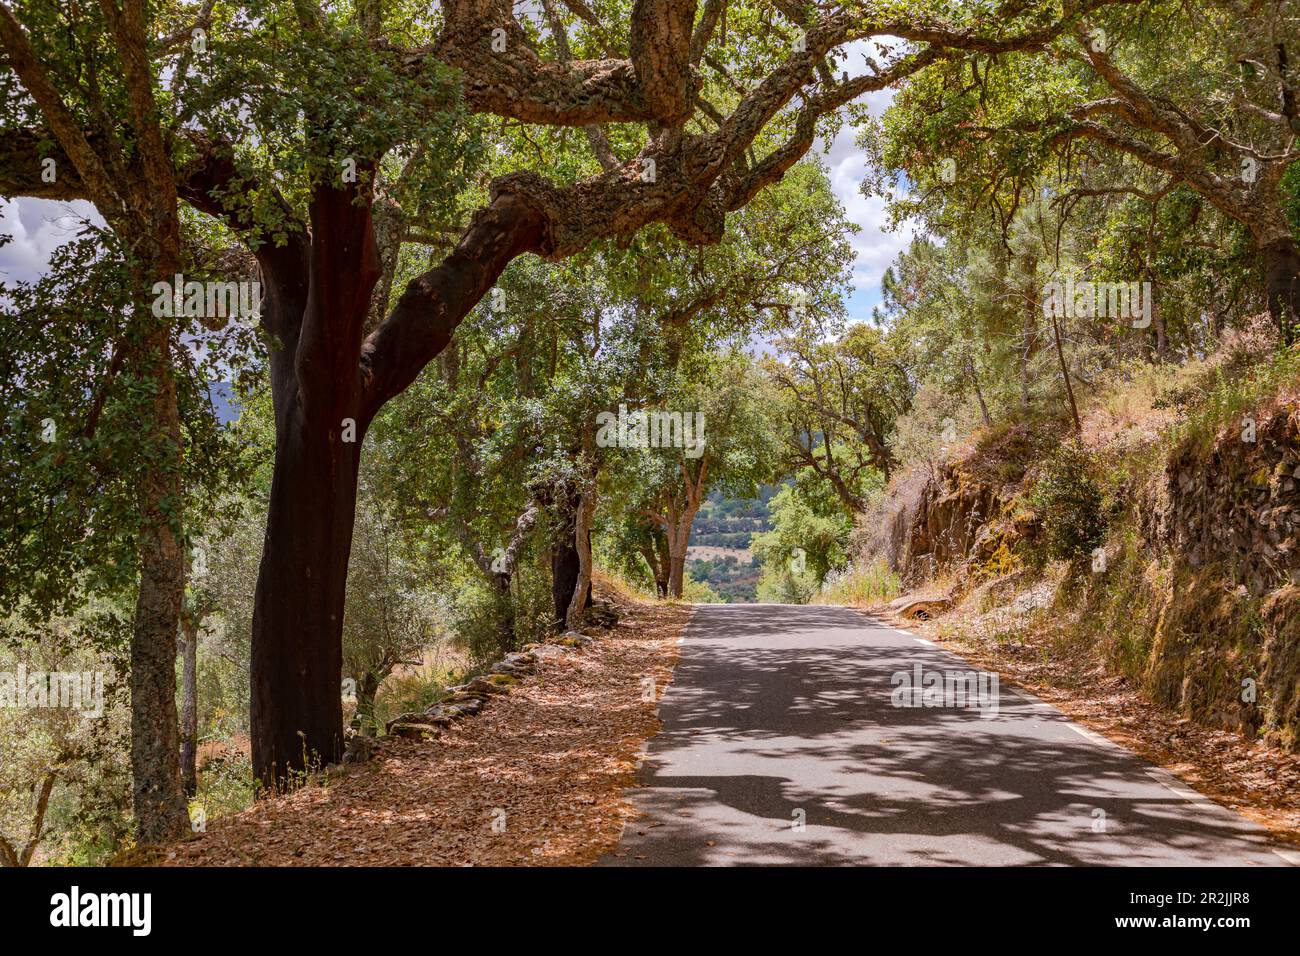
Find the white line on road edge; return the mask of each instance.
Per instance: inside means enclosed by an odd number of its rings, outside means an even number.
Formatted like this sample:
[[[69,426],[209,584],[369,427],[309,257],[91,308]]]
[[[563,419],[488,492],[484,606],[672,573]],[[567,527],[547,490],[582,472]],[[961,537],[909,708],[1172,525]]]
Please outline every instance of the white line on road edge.
[[[1048,702],[1044,701],[1025,691],[1016,687],[1009,688],[1010,693],[1028,705],[1051,711],[1051,712],[1064,718],[1064,714],[1057,708]]]
[[[1208,808],[1221,808],[1219,804],[1200,793],[1184,785],[1177,777],[1158,767],[1149,767],[1145,769],[1146,775],[1178,797]]]
[[[1203,794],[1183,784],[1179,778],[1161,767],[1146,767],[1146,775],[1175,795],[1203,808],[1218,811],[1226,810],[1240,817],[1240,812],[1225,807]],[[1285,849],[1269,847],[1272,852],[1291,866],[1300,866],[1300,853]],[[1272,835],[1260,827],[1266,838],[1272,840]],[[1259,826],[1252,821],[1248,821],[1253,825]]]
[[[1111,749],[1117,749],[1127,752],[1126,749],[1121,747],[1117,744],[1087,728],[1067,720],[1066,726],[1071,730],[1098,745]]]
[[[1168,771],[1156,766],[1148,766],[1143,769],[1148,777],[1179,798],[1215,812],[1226,810],[1241,818],[1240,813],[1225,807],[1201,793],[1187,786],[1177,777]],[[1109,748],[1140,760],[1144,759],[1127,748],[1067,719],[1066,726],[1078,734],[1101,746]],[[1300,866],[1300,853],[1269,847],[1271,851],[1292,866]],[[1263,827],[1258,827],[1268,840],[1272,838]]]

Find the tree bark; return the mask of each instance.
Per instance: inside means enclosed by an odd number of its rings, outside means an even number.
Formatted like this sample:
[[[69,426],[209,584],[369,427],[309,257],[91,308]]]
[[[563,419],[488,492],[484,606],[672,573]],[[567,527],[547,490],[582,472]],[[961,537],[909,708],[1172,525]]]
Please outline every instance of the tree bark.
[[[650,569],[657,596],[662,599],[667,597],[669,593],[668,581],[669,577],[670,559],[667,536],[659,525],[655,524],[646,531],[650,539],[641,547],[640,552]]]
[[[1283,238],[1266,245],[1262,251],[1268,309],[1271,317],[1278,328],[1283,344],[1289,346],[1295,341],[1296,322],[1300,315],[1300,251],[1292,238]]]
[[[1055,347],[1076,435],[1082,433],[1081,422],[1067,364],[1064,357],[1058,318],[1053,313],[1052,324]]]
[[[557,629],[564,629],[567,612],[577,585],[580,573],[580,558],[576,544],[576,534],[571,530],[555,543],[552,550],[552,594],[554,609],[554,624]]]
[[[199,624],[198,615],[186,613],[181,618],[182,697],[180,720],[180,756],[182,787],[187,797],[193,797],[197,791],[197,647]]]
[[[494,595],[497,601],[497,636],[498,650],[503,656],[515,649],[516,612],[511,593],[511,587],[513,579],[513,566],[510,571],[492,574],[491,579]]]
[[[252,684],[251,715],[254,778],[263,786],[275,786],[292,773],[337,762],[342,756],[343,732],[341,698],[343,617],[347,572],[354,523],[360,447],[365,423],[355,421],[355,441],[344,441],[340,422],[310,421],[294,379],[286,380],[282,367],[293,359],[278,356],[272,370],[277,412],[277,442],[264,548],[255,597],[251,666]]]
[[[561,509],[562,527],[551,550],[552,582],[552,594],[554,610],[554,625],[558,630],[566,627],[568,611],[577,588],[581,573],[581,558],[577,534],[577,513],[581,506],[581,494],[566,495],[567,501],[562,498],[557,503]],[[585,598],[582,611],[592,606],[589,590]],[[588,529],[586,547],[590,550],[590,530]]]
[[[176,838],[189,831],[187,801],[181,784],[175,670],[178,628],[184,595],[184,551],[179,531],[182,518],[181,438],[176,386],[170,358],[170,329],[163,325],[151,331],[142,347],[143,374],[155,384],[148,441],[157,445],[158,460],[141,483],[141,524],[139,544],[140,579],[133,624],[130,679],[132,714],[131,752],[133,783],[133,806],[140,844],[156,844]]]
[[[680,505],[670,500],[665,530],[668,539],[669,561],[669,592],[671,597],[681,599],[684,589],[684,569],[693,521],[702,503],[709,467],[708,455],[699,459],[699,469],[696,476],[692,477],[684,459],[679,463],[683,484],[683,497]]]
[[[596,503],[596,491],[594,477],[587,489],[583,490],[575,516],[575,542],[578,559],[578,574],[571,599],[565,615],[565,623],[568,630],[576,629],[581,622],[582,613],[590,604],[593,565],[590,534]]]
[[[374,737],[377,733],[377,726],[374,714],[375,700],[380,683],[387,673],[380,675],[371,670],[366,670],[356,684],[356,693],[357,703],[356,712],[360,726],[360,731],[363,736]],[[387,668],[387,672],[391,672],[391,668]]]
[[[692,524],[696,509],[688,505],[680,514],[678,520],[667,534],[669,546],[669,593],[671,597],[681,599],[684,589],[684,569]]]

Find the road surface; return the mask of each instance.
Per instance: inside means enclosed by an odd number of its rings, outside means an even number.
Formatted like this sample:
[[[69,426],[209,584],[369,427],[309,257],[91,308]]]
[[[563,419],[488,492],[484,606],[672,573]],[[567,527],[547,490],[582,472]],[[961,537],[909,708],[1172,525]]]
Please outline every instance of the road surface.
[[[848,608],[780,605],[708,605],[699,607],[682,640],[680,663],[659,708],[664,728],[649,743],[638,786],[628,795],[645,816],[629,824],[617,849],[602,865],[854,864],[893,865],[1287,865],[1300,860],[1239,814],[1215,804],[1130,752],[1068,720],[1059,710],[1005,683],[981,696],[930,698],[937,706],[910,706],[904,679],[973,671],[973,665],[927,641]]]

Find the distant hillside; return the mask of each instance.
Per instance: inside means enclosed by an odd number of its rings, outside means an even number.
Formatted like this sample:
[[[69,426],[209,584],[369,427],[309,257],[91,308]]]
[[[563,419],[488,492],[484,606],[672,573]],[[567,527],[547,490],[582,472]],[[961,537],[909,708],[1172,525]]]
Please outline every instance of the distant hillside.
[[[761,486],[759,498],[729,498],[715,491],[700,509],[693,525],[688,558],[688,571],[693,579],[709,584],[727,603],[748,603],[756,601],[756,589],[761,570],[749,551],[751,535],[770,530],[768,503],[780,486]]]

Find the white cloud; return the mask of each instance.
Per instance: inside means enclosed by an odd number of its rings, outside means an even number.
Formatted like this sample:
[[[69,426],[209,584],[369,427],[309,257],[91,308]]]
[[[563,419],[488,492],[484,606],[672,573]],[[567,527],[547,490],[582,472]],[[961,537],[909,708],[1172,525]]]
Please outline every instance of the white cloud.
[[[826,143],[820,143],[828,169],[833,191],[845,208],[848,219],[860,227],[860,231],[849,239],[855,257],[852,280],[854,291],[850,300],[850,319],[869,318],[870,308],[881,300],[880,281],[886,269],[911,242],[915,230],[906,222],[892,232],[886,230],[888,219],[885,200],[880,197],[867,198],[861,193],[860,185],[867,171],[866,156],[856,143],[858,132],[854,127],[844,126],[826,150]],[[847,47],[848,57],[841,67],[853,78],[867,72],[864,56],[871,55],[878,61],[883,59],[874,42],[860,41]],[[886,89],[866,94],[857,102],[865,104],[873,117],[879,117],[892,103],[894,90]],[[885,46],[889,49],[898,42],[885,40]]]
[[[880,281],[886,269],[911,242],[915,230],[905,222],[893,231],[887,231],[888,218],[885,200],[880,196],[867,197],[862,194],[860,185],[866,173],[866,158],[855,142],[856,130],[846,127],[839,132],[825,157],[833,191],[845,208],[847,218],[859,226],[861,230],[849,239],[854,254],[853,279],[855,304],[867,302],[867,309],[880,300]],[[864,319],[868,317],[864,312],[850,317]]]
[[[12,236],[12,240],[0,248],[0,278],[7,282],[34,281],[48,270],[50,256],[60,245],[74,238],[87,218],[100,227],[105,223],[90,203],[82,201],[67,202],[30,198],[19,198],[11,200],[0,199],[0,234]]]

